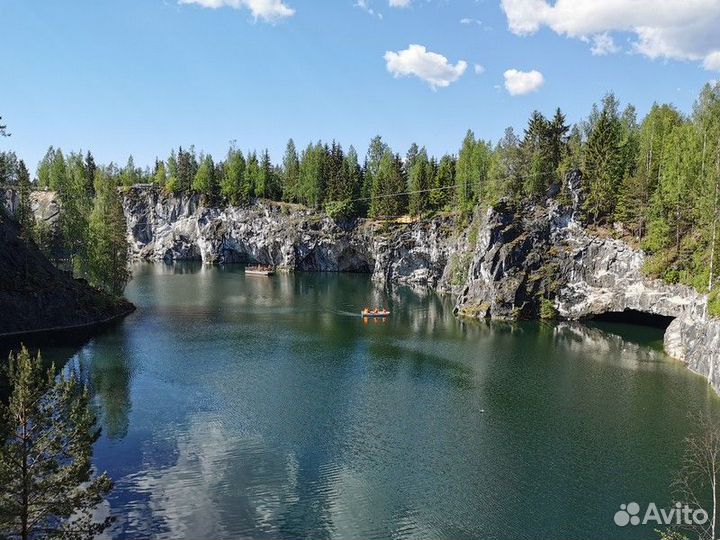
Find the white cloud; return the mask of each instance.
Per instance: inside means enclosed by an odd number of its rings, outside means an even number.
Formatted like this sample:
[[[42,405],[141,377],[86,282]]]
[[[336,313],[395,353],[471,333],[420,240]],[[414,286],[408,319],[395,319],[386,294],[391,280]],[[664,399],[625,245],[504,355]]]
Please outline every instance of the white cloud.
[[[512,95],[524,95],[538,90],[544,83],[544,76],[538,70],[533,70],[525,72],[514,69],[510,69],[504,72],[505,86],[506,90]]]
[[[246,8],[250,10],[255,19],[262,19],[268,22],[274,22],[294,15],[295,10],[284,3],[283,0],[179,0],[179,4],[196,4],[208,8],[216,9],[224,7],[230,7],[236,9]]]
[[[354,6],[361,9],[366,12],[372,16],[376,16],[380,19],[384,19],[382,13],[375,11],[369,4],[367,0],[357,0]]]
[[[466,17],[465,17],[461,19],[460,20],[460,24],[467,25],[473,24],[482,25],[482,23],[480,20]]]
[[[620,48],[616,45],[612,36],[607,33],[604,33],[593,36],[592,41],[591,53],[594,55],[600,56],[619,52]]]
[[[479,75],[485,72],[485,68],[483,65],[479,64],[475,64],[474,67],[474,72]]]
[[[632,45],[633,50],[650,58],[662,58],[678,60],[702,61],[706,68],[715,65],[713,54],[720,52],[720,0],[558,0],[553,4],[545,0],[501,0],[502,7],[507,17],[510,30],[517,35],[534,34],[544,25],[561,35],[588,40],[592,39],[594,50],[611,52],[601,45],[609,42],[604,38],[600,37],[601,47],[597,46],[596,37],[613,32],[625,32],[635,35]]]
[[[705,69],[713,71],[720,71],[720,51],[715,51],[706,56],[703,63]]]
[[[411,0],[389,0],[389,4],[391,7],[404,8],[409,7],[411,4]]]
[[[460,60],[454,65],[449,62],[447,58],[439,54],[427,51],[425,47],[417,44],[411,44],[407,49],[395,52],[387,51],[384,56],[387,69],[395,78],[413,75],[429,83],[433,90],[442,87],[446,87],[460,78],[466,70],[467,62]]]

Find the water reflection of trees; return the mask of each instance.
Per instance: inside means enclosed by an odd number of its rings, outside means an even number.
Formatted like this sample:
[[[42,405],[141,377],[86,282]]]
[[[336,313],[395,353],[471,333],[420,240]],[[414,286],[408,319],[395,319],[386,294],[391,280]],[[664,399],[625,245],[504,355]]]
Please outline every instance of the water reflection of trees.
[[[127,349],[123,342],[124,331],[119,327],[114,333],[92,341],[67,360],[66,369],[74,372],[86,384],[98,407],[98,414],[103,431],[110,439],[121,439],[127,435],[129,427],[129,415],[132,408],[131,395],[131,385],[133,374],[131,357],[126,353]]]

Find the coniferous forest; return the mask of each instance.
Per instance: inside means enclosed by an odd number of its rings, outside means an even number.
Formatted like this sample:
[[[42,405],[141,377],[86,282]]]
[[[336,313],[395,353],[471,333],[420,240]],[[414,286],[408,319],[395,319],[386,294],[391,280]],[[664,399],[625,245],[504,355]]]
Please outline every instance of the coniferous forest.
[[[202,194],[210,204],[246,205],[256,198],[293,203],[324,211],[338,221],[362,217],[385,219],[409,214],[418,217],[444,212],[471,213],[476,206],[489,207],[504,198],[515,205],[543,204],[550,192],[569,197],[564,180],[573,170],[582,172],[582,219],[586,225],[622,237],[647,251],[646,273],[672,283],[684,283],[711,294],[711,311],[720,311],[715,292],[718,275],[718,220],[720,216],[720,83],[704,86],[689,115],[668,104],[655,104],[644,118],[638,118],[634,106],[622,104],[613,93],[606,95],[581,122],[571,126],[559,108],[549,118],[535,110],[521,134],[509,127],[498,142],[479,139],[468,130],[456,155],[431,156],[424,147],[413,144],[403,155],[394,150],[379,136],[373,137],[363,158],[352,145],[345,150],[338,141],[311,143],[300,150],[291,138],[279,163],[273,162],[267,150],[244,152],[233,143],[223,157],[216,157],[188,148],[179,148],[149,167],[139,168],[130,155],[125,166],[96,164],[91,153],[65,152],[50,146],[31,180],[27,165],[12,152],[0,153],[0,183],[16,186],[21,196],[17,216],[22,228],[48,253],[62,253],[75,272],[118,294],[127,280],[123,258],[122,209],[117,187],[151,183],[171,194],[190,192]],[[28,203],[31,189],[56,190],[62,204],[59,236],[34,223]]]

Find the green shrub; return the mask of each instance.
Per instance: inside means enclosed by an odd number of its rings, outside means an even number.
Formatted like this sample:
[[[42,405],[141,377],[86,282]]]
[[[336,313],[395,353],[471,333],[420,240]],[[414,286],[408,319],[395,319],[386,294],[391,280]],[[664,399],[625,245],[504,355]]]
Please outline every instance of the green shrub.
[[[708,314],[712,317],[720,318],[720,289],[715,289],[711,291],[708,297]]]
[[[335,221],[345,221],[350,219],[354,216],[355,210],[353,203],[349,200],[344,200],[340,201],[332,201],[325,204],[325,211],[328,216]]]
[[[544,297],[541,301],[540,310],[540,318],[544,320],[554,320],[557,318],[558,314],[553,301]]]
[[[469,268],[472,258],[472,253],[464,253],[460,254],[454,254],[451,259],[450,264],[450,282],[453,287],[460,287],[466,283],[468,276]]]

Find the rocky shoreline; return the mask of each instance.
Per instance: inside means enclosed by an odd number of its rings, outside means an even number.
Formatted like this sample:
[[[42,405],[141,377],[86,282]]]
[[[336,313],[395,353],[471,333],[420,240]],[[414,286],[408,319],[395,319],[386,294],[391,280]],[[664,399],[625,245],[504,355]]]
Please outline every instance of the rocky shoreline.
[[[90,286],[83,280],[74,279],[71,274],[55,267],[32,242],[27,242],[19,236],[16,223],[0,213],[0,249],[3,254],[0,258],[0,274],[2,281],[0,288],[0,337],[4,338],[26,336],[36,334],[57,334],[67,331],[75,331],[103,325],[125,316],[134,310],[134,306],[126,300],[114,298]]]
[[[649,279],[642,273],[644,254],[620,240],[591,233],[574,220],[580,201],[576,195],[572,205],[564,206],[554,199],[547,199],[546,204],[518,209],[502,203],[484,212],[477,212],[469,224],[461,225],[454,216],[441,216],[406,224],[389,224],[363,219],[338,224],[323,214],[295,205],[258,201],[248,207],[209,207],[199,195],[169,195],[151,186],[136,186],[125,191],[124,206],[132,255],[135,259],[153,261],[195,260],[211,264],[234,263],[270,264],[291,271],[369,272],[378,283],[428,287],[457,295],[456,314],[473,318],[524,319],[539,318],[542,309],[550,305],[559,318],[570,321],[586,319],[610,313],[664,318],[669,324],[665,333],[665,351],[708,379],[713,388],[720,393],[720,321],[706,316],[707,299],[690,288]],[[571,188],[579,179],[569,178]]]

